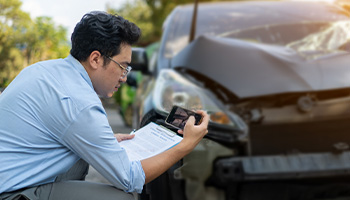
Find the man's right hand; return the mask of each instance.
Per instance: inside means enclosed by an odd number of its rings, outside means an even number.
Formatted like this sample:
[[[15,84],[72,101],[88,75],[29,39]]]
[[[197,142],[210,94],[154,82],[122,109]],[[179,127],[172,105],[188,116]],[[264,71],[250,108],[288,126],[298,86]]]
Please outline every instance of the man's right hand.
[[[183,134],[183,139],[180,143],[179,145],[184,145],[184,148],[189,148],[189,151],[192,151],[195,147],[208,132],[207,128],[208,128],[209,119],[209,115],[206,112],[199,110],[195,112],[203,116],[203,118],[201,124],[197,125],[195,125],[195,118],[191,115],[185,126],[184,130],[179,130],[178,132],[179,134]]]
[[[195,125],[195,120],[192,115],[187,122],[185,127],[183,131],[179,131],[180,134],[183,134],[183,140],[179,144],[168,150],[155,156],[146,159],[141,161],[142,167],[146,176],[145,183],[147,183],[151,181],[163,173],[181,159],[193,150],[195,147],[208,132],[207,128],[209,121],[209,117],[207,113],[203,111],[197,111],[197,113],[201,114],[203,117],[202,123],[199,125]]]

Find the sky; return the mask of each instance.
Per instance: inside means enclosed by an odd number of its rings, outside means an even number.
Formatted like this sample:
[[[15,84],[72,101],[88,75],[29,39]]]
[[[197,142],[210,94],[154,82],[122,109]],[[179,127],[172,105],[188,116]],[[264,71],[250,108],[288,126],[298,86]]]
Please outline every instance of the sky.
[[[74,29],[75,25],[79,22],[83,15],[91,11],[98,10],[106,11],[106,4],[110,5],[110,7],[115,8],[120,8],[120,6],[128,0],[22,0],[22,10],[29,13],[32,19],[39,16],[47,16],[52,18],[56,25],[62,25],[67,28],[67,38],[69,38]]]

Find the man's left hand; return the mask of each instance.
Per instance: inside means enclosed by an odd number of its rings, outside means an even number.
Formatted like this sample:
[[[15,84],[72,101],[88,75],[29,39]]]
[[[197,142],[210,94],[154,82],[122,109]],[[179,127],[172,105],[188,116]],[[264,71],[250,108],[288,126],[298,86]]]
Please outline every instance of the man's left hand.
[[[134,138],[135,135],[134,134],[130,135],[132,134],[124,134],[116,133],[118,134],[114,134],[114,137],[118,140],[116,141],[120,142],[124,140],[128,140]]]

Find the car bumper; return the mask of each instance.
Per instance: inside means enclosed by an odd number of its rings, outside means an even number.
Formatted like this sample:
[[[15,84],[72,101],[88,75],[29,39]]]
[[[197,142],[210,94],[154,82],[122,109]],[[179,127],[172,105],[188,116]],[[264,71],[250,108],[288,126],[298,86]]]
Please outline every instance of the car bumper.
[[[214,168],[213,178],[221,184],[226,184],[238,182],[262,180],[260,181],[273,180],[277,180],[300,179],[328,177],[350,175],[350,152],[347,151],[339,154],[329,153],[319,153],[305,154],[285,155],[267,156],[245,157],[224,158],[216,160]]]

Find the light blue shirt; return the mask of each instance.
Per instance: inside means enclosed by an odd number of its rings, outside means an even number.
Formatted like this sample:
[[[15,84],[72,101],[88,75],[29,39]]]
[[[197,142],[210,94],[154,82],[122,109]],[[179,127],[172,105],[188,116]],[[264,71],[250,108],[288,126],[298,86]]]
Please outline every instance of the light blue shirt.
[[[12,191],[19,189],[53,182],[58,175],[66,172],[81,158],[91,165],[116,187],[128,192],[141,192],[145,181],[145,176],[140,161],[130,162],[124,149],[120,147],[107,120],[106,113],[97,94],[94,90],[90,79],[84,67],[74,58],[70,54],[67,58],[40,62],[25,68],[12,82],[0,96],[0,193]]]

